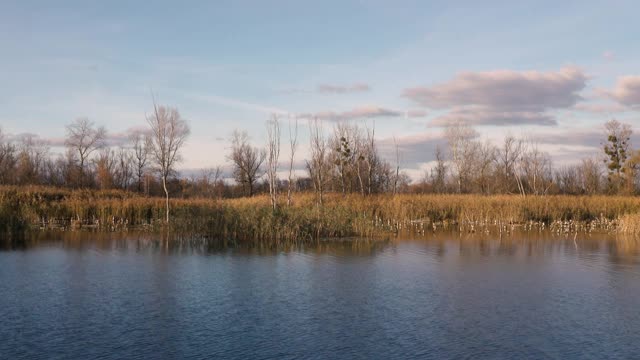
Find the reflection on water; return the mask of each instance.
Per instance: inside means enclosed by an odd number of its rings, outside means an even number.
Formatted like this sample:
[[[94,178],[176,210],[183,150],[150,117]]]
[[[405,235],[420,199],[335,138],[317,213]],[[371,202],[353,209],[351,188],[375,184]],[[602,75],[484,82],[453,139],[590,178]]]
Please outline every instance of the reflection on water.
[[[636,338],[640,331],[640,247],[637,240],[604,236],[565,236],[530,232],[502,237],[448,233],[430,234],[423,238],[374,241],[357,239],[287,247],[256,246],[231,248],[200,240],[170,241],[147,234],[98,234],[78,233],[37,233],[13,242],[0,242],[0,354],[0,358],[259,358],[388,358],[392,357],[449,358],[639,358],[640,348]]]

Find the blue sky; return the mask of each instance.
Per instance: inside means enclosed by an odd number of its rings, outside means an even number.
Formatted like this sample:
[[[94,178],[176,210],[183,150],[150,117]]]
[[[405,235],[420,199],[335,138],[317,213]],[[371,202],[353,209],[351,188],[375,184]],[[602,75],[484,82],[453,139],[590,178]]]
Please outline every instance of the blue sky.
[[[450,119],[465,118],[485,137],[498,141],[505,133],[536,137],[560,164],[596,152],[603,122],[613,117],[629,123],[640,132],[640,50],[636,40],[640,38],[639,3],[631,1],[500,2],[354,1],[154,1],[2,1],[0,5],[0,126],[6,134],[34,133],[53,140],[64,136],[64,125],[79,117],[87,117],[118,135],[145,124],[144,117],[151,107],[151,87],[161,103],[178,107],[191,124],[192,135],[185,150],[183,168],[198,168],[225,164],[226,140],[235,128],[246,129],[258,145],[264,142],[264,123],[273,112],[292,117],[302,114],[324,117],[328,127],[338,118],[375,126],[382,151],[387,151],[394,135],[402,145],[404,166],[414,175],[430,165],[434,145],[441,141],[441,125]],[[307,129],[301,128],[303,144]]]

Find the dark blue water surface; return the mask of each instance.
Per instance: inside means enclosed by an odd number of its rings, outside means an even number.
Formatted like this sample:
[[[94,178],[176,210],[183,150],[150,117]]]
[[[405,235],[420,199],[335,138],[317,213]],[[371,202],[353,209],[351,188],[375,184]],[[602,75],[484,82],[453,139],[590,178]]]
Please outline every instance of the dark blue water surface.
[[[380,242],[355,241],[323,244],[319,246],[275,251],[255,249],[220,250],[201,244],[169,244],[138,236],[121,237],[73,234],[5,245],[0,252],[0,359],[187,359],[228,358],[247,359],[340,358],[387,359],[391,358],[620,359],[640,358],[640,247],[632,240],[515,235],[503,240],[452,235],[441,235],[423,239]]]

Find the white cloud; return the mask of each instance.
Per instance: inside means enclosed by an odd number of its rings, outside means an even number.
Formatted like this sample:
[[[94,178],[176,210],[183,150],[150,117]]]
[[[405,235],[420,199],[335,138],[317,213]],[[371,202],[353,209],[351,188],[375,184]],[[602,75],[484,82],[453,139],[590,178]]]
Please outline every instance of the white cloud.
[[[318,85],[316,91],[322,94],[341,94],[350,93],[367,92],[371,89],[368,84],[360,83],[354,83],[356,84],[346,85],[324,84]]]
[[[323,111],[312,113],[302,113],[297,115],[298,118],[309,119],[317,118],[323,120],[337,121],[361,119],[376,118],[395,118],[405,116],[404,112],[371,105],[359,107],[350,110],[341,112],[331,111]]]

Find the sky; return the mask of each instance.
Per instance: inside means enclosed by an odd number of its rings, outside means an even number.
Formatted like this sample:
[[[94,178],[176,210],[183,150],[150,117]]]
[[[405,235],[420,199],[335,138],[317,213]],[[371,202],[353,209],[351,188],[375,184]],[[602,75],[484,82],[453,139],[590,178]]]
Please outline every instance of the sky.
[[[145,117],[152,109],[152,92],[159,103],[176,107],[190,125],[192,133],[183,152],[182,170],[228,165],[229,138],[234,129],[247,130],[256,146],[266,143],[265,122],[275,113],[283,122],[283,143],[287,143],[287,123],[301,117],[299,163],[305,158],[308,130],[303,119],[313,117],[322,118],[328,131],[339,120],[374,128],[382,155],[392,160],[394,137],[400,146],[402,166],[414,179],[431,166],[436,146],[443,146],[443,127],[448,121],[465,120],[485,138],[498,144],[506,134],[531,138],[552,155],[556,164],[570,163],[598,153],[603,136],[603,123],[613,118],[630,124],[640,134],[640,24],[637,20],[640,4],[636,1],[468,1],[179,1],[0,1],[0,128],[11,137],[30,132],[59,145],[65,134],[65,125],[83,116],[107,128],[114,139],[145,125]],[[282,158],[288,153],[283,144]]]

